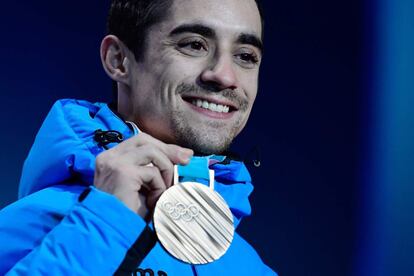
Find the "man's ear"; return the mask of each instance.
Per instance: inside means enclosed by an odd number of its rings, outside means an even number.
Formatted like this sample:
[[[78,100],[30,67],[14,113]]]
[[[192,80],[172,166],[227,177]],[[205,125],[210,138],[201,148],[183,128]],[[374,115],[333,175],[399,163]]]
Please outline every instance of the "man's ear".
[[[120,39],[113,35],[107,35],[102,41],[100,51],[101,59],[103,67],[106,72],[111,79],[118,82],[128,85],[129,83],[129,59],[131,55],[129,49],[125,45]]]

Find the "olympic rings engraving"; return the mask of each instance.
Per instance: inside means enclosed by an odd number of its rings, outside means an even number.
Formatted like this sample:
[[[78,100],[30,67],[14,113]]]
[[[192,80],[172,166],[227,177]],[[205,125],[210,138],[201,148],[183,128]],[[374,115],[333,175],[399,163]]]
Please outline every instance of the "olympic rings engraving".
[[[199,209],[195,204],[191,204],[187,206],[186,205],[182,203],[178,203],[174,204],[170,202],[164,202],[163,205],[164,210],[166,211],[173,220],[178,220],[182,219],[186,222],[190,222],[196,217],[199,215]]]

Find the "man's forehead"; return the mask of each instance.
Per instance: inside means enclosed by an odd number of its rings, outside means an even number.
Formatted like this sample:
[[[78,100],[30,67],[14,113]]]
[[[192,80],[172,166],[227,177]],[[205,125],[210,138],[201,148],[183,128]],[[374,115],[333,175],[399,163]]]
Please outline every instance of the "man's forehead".
[[[180,25],[192,25],[190,24],[204,25],[214,30],[219,34],[221,33],[237,35],[237,36],[242,33],[247,33],[261,37],[262,28],[260,15],[255,0],[173,0],[173,4],[170,11],[170,17],[167,23],[171,29],[173,29]]]

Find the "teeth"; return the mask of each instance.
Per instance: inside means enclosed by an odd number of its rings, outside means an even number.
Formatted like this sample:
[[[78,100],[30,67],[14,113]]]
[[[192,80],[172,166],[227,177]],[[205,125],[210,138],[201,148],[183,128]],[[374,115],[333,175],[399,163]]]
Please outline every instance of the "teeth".
[[[207,101],[203,101],[202,106],[203,108],[208,109],[209,107],[209,103]]]
[[[198,107],[202,107],[203,103],[199,98],[196,102],[196,104]]]
[[[222,113],[228,113],[230,108],[231,107],[223,105],[212,103],[210,103],[204,100],[205,101],[198,99],[192,101],[192,104],[198,107],[205,108],[203,109],[208,109],[215,112]]]

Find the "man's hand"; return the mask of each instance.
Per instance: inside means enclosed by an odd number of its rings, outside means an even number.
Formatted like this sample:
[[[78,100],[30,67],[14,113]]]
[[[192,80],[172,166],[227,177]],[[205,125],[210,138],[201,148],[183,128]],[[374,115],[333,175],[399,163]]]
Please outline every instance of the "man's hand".
[[[173,168],[174,164],[187,164],[193,154],[192,150],[180,147],[176,145],[166,144],[158,140],[147,134],[141,132],[137,135],[102,153],[96,159],[96,166],[94,180],[94,185],[99,189],[115,196],[125,204],[125,205],[145,219],[150,211],[155,207],[155,203],[163,192],[172,185],[173,177]]]

